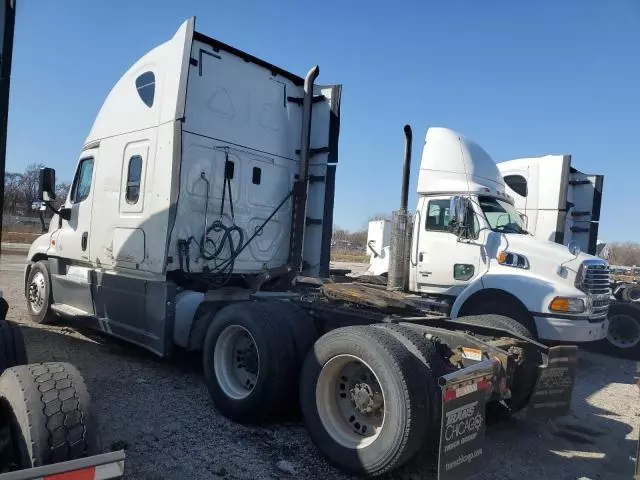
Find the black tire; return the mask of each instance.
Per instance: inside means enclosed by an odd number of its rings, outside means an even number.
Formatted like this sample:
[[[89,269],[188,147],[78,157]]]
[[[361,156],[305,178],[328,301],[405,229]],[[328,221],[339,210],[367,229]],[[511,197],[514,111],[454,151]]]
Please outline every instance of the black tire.
[[[68,363],[51,362],[13,367],[6,370],[0,378],[0,409],[3,425],[9,426],[12,434],[14,468],[21,469],[61,462],[99,453],[97,431],[92,420],[89,397],[84,380],[76,368]]]
[[[511,412],[515,413],[525,408],[528,403],[538,378],[538,367],[542,362],[541,354],[534,346],[522,346],[522,359],[520,363],[516,368],[514,374],[513,382],[511,386],[511,399],[504,400]],[[475,315],[477,316],[461,317],[464,322],[469,323],[502,329],[503,331],[515,333],[530,339],[536,340],[526,327],[516,320],[510,317],[498,315]]]
[[[32,321],[41,324],[49,323],[55,320],[56,315],[51,309],[52,302],[51,283],[49,270],[45,262],[39,261],[31,266],[25,288],[25,293],[27,301],[27,310]],[[40,294],[43,303],[39,309],[36,307],[35,303],[30,300],[31,288],[40,288],[40,281],[44,282],[41,284],[42,291]],[[35,281],[37,275],[38,277],[38,282]]]
[[[429,394],[424,381],[424,370],[419,360],[392,335],[387,331],[369,326],[354,326],[335,329],[321,337],[307,357],[302,371],[300,383],[300,400],[305,425],[313,441],[329,462],[341,469],[355,474],[382,475],[402,465],[412,458],[423,443],[425,425],[431,424]],[[331,373],[328,361],[342,360],[357,364],[357,359],[373,371],[384,396],[384,420],[376,437],[359,449],[336,440],[337,433],[332,435],[321,418],[316,392],[327,395],[335,402],[334,406],[324,403],[320,404],[323,412],[338,406],[338,395],[332,396],[337,390],[320,388],[322,376],[332,384],[335,377],[341,391],[347,387],[339,382],[347,381],[342,371]],[[344,422],[352,422],[353,428],[362,428],[353,416]]]
[[[318,332],[312,318],[301,308],[292,302],[286,301],[265,301],[261,303],[265,311],[269,312],[273,319],[280,319],[288,324],[290,328],[290,332],[295,351],[296,363],[298,367],[295,376],[298,378],[299,371],[308,353],[311,349],[318,338]]]
[[[608,317],[609,321],[609,327],[606,338],[596,343],[595,347],[604,353],[611,355],[634,360],[640,360],[640,341],[636,338],[634,343],[632,338],[640,329],[640,308],[634,303],[617,303],[613,302],[609,307]]]
[[[485,302],[478,302],[472,305],[464,314],[465,317],[487,315],[495,315],[507,317],[512,319],[524,328],[523,332],[527,331],[527,337],[538,340],[537,330],[531,314],[524,309],[506,301],[498,300],[490,300]]]
[[[622,300],[635,303],[640,303],[640,285],[634,284],[628,284],[620,291],[620,296]]]
[[[409,327],[402,325],[382,323],[373,325],[373,327],[382,329],[393,336],[419,360],[423,368],[425,384],[429,393],[429,400],[431,420],[431,428],[427,428],[424,441],[426,448],[433,449],[438,446],[440,431],[442,405],[441,390],[438,383],[439,378],[447,373],[449,369],[444,360],[439,354],[434,344]]]
[[[22,332],[19,326],[12,322],[4,320],[0,320],[0,375],[5,369],[20,365],[24,365],[28,363],[24,339]]]
[[[295,372],[295,352],[291,336],[289,324],[274,316],[270,308],[265,308],[266,302],[252,302],[233,303],[220,310],[210,324],[203,345],[203,364],[205,380],[214,403],[220,412],[231,420],[246,424],[258,424],[272,421],[283,415],[295,394],[297,379]],[[234,329],[239,329],[249,334],[258,356],[258,366],[254,384],[242,396],[229,394],[228,382],[217,377],[215,360],[217,347],[219,356],[223,353],[222,347],[217,344],[220,336]],[[220,363],[218,369],[225,368],[224,364]]]

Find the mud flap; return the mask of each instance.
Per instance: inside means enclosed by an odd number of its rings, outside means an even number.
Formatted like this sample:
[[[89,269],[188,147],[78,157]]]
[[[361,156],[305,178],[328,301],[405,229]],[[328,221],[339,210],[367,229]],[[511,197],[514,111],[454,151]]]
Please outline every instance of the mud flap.
[[[577,359],[577,346],[558,346],[549,348],[547,363],[539,367],[538,379],[528,406],[528,414],[535,417],[546,418],[568,415],[570,409]]]
[[[640,480],[640,432],[639,434],[637,448],[636,457],[634,477],[634,480]],[[636,362],[636,369],[637,373],[635,378],[638,388],[640,388],[640,362]]]
[[[485,415],[487,399],[491,391],[491,380],[494,369],[493,363],[488,359],[472,366],[441,377],[440,382],[442,393],[442,412],[438,468],[438,480],[462,480],[477,474],[484,468],[485,460],[483,446],[485,438]]]

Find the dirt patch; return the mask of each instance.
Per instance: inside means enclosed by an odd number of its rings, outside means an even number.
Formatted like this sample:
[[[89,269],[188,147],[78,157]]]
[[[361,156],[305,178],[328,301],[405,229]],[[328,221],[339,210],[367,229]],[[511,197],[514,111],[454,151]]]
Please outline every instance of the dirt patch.
[[[331,256],[331,262],[341,262],[364,263],[369,263],[369,257],[365,255],[359,254],[337,253],[339,252],[333,253],[332,251]]]
[[[31,244],[37,238],[42,234],[40,233],[19,232],[11,231],[5,231],[2,235],[2,242],[9,243],[14,243]]]

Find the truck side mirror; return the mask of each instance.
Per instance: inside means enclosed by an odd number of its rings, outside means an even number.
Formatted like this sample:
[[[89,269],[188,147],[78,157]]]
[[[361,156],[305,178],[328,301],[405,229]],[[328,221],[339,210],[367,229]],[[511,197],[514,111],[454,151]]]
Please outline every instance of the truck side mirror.
[[[460,196],[455,196],[451,198],[449,212],[449,228],[451,232],[459,236],[464,232],[468,209],[470,208],[470,204],[467,198]]]
[[[46,167],[40,169],[39,176],[39,199],[45,202],[55,200],[56,197],[55,192],[55,169]]]

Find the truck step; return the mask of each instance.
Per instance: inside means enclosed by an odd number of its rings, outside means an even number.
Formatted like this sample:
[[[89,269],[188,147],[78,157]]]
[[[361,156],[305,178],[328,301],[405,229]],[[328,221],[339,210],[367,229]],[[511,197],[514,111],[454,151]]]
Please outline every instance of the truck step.
[[[68,317],[76,317],[74,318],[83,317],[92,317],[93,315],[87,312],[75,307],[64,304],[59,303],[51,305],[51,309],[55,312],[61,315]]]

